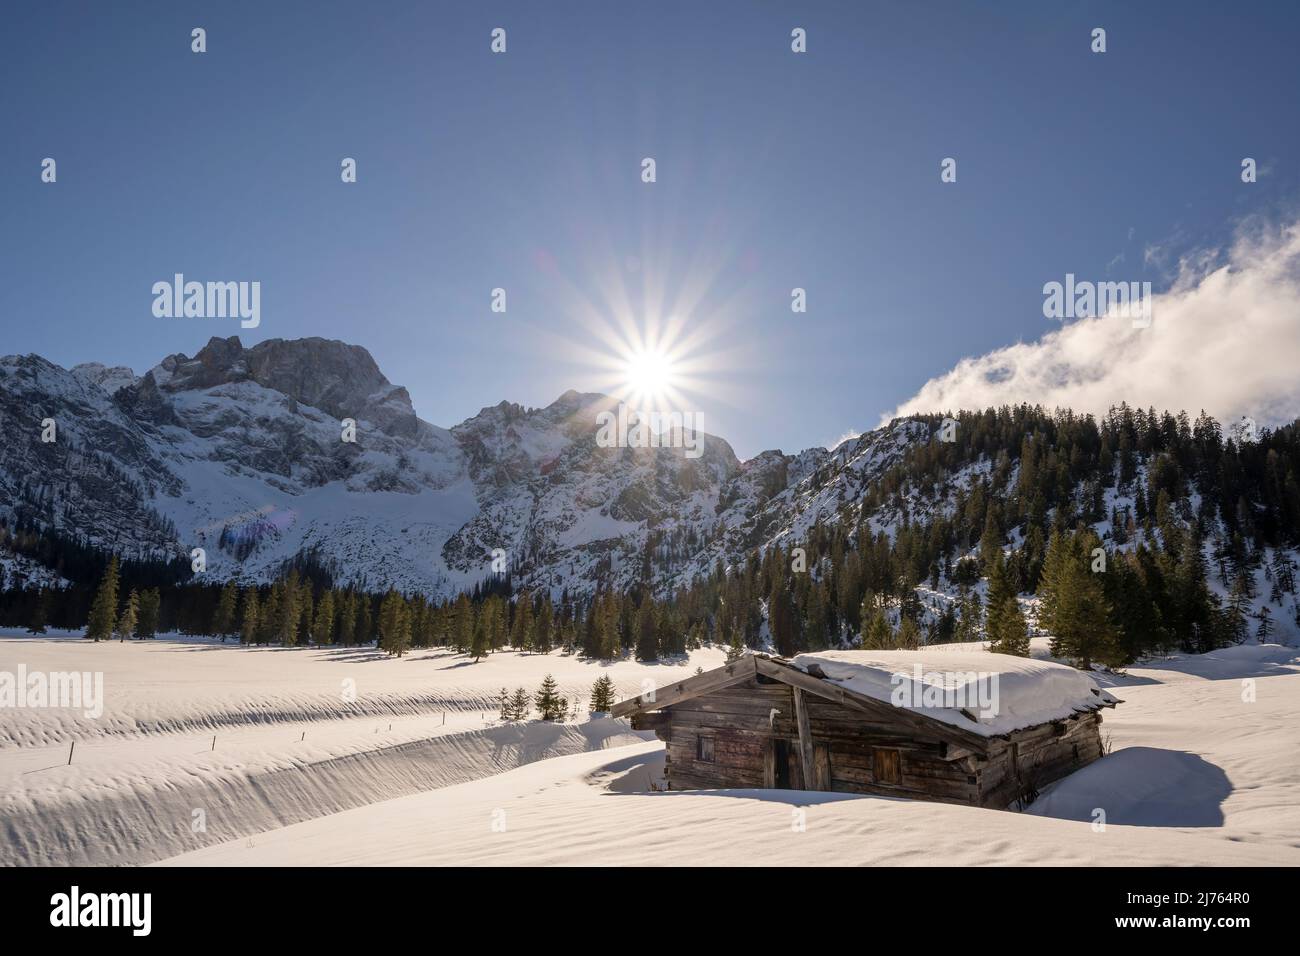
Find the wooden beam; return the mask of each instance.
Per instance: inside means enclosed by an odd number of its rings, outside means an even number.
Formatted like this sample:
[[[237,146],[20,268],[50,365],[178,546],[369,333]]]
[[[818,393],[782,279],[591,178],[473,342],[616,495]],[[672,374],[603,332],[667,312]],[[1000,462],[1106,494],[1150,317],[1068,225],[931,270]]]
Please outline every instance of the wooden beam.
[[[640,695],[617,703],[611,709],[611,716],[620,717],[647,710],[658,710],[711,692],[754,677],[756,673],[755,665],[756,657],[747,654],[736,661],[719,668],[680,681],[663,688],[656,688],[653,693]]]
[[[817,790],[818,788],[814,764],[812,735],[802,689],[798,687],[792,687],[799,740],[799,746],[804,786],[805,790]]]
[[[633,730],[652,730],[656,731],[669,727],[671,715],[663,712],[638,712],[632,716],[631,725]]]

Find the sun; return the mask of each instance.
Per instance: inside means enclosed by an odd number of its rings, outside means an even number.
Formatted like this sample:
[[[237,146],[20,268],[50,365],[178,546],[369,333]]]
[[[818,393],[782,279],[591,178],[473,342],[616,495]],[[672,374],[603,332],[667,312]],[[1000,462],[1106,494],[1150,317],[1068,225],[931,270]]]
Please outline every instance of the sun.
[[[679,377],[672,355],[663,350],[651,347],[634,350],[626,359],[624,392],[636,407],[661,408],[676,391]]]

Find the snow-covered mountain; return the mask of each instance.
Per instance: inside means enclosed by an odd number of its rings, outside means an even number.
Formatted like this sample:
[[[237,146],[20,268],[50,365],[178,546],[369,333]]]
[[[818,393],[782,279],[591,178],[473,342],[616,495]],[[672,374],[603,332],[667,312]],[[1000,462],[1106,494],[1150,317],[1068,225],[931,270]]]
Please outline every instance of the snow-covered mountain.
[[[91,362],[66,370],[36,355],[0,358],[0,421],[7,439],[0,461],[0,513],[11,522],[25,520],[129,557],[188,557],[192,548],[204,548],[211,578],[268,581],[293,557],[311,553],[342,581],[450,595],[490,577],[494,556],[506,560],[517,583],[587,594],[601,581],[620,586],[640,578],[647,563],[658,588],[675,586],[766,543],[800,533],[814,521],[851,506],[867,483],[929,429],[908,421],[845,442],[832,452],[817,447],[792,456],[771,450],[743,463],[719,437],[703,436],[699,458],[679,448],[608,448],[597,445],[598,413],[615,405],[607,396],[569,391],[540,410],[503,402],[448,430],[418,419],[405,389],[389,382],[364,348],[318,338],[265,341],[249,349],[233,338],[213,339],[193,357],[172,354],[142,376]],[[348,419],[355,421],[355,443],[342,440]]]

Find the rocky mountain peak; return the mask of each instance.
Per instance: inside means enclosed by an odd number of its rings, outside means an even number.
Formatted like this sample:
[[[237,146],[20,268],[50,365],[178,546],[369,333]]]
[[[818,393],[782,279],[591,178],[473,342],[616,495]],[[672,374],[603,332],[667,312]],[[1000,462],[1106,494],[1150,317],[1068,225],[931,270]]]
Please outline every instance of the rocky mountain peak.
[[[236,335],[226,338],[213,337],[193,358],[180,354],[169,356],[149,373],[160,390],[167,393],[211,388],[226,384],[249,381],[336,417],[373,421],[387,434],[415,437],[420,428],[406,388],[395,386],[382,374],[370,353],[363,347],[318,337],[291,340],[270,339],[246,349]]]

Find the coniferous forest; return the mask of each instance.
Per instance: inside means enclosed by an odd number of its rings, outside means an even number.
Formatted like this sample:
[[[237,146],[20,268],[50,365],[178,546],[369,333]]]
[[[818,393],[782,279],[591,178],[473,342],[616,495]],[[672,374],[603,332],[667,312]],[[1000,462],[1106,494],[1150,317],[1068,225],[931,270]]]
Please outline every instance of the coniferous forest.
[[[600,581],[583,594],[515,589],[507,572],[450,599],[337,584],[318,556],[300,556],[272,584],[206,583],[183,562],[120,560],[30,522],[0,525],[0,547],[48,568],[70,584],[62,588],[34,587],[19,576],[0,581],[0,624],[41,633],[47,628],[83,628],[91,640],[141,639],[173,630],[254,645],[369,645],[399,656],[411,648],[448,647],[477,659],[505,648],[542,653],[559,648],[602,660],[628,655],[649,661],[709,643],[727,647],[732,657],[757,647],[785,655],[836,647],[893,648],[986,639],[996,651],[1025,655],[1031,633],[1050,634],[1055,654],[1080,666],[1123,666],[1150,654],[1202,652],[1300,626],[1294,555],[1300,543],[1300,431],[1295,424],[1240,440],[1203,412],[1198,418],[1119,406],[1102,418],[1021,406],[959,414],[953,439],[918,443],[856,500],[845,500],[832,520],[817,520],[800,539],[781,540],[668,593],[654,586],[660,566],[657,531],[647,534],[642,584],[617,590]],[[833,457],[812,481],[828,481],[836,466]],[[918,418],[938,435],[941,415]]]

